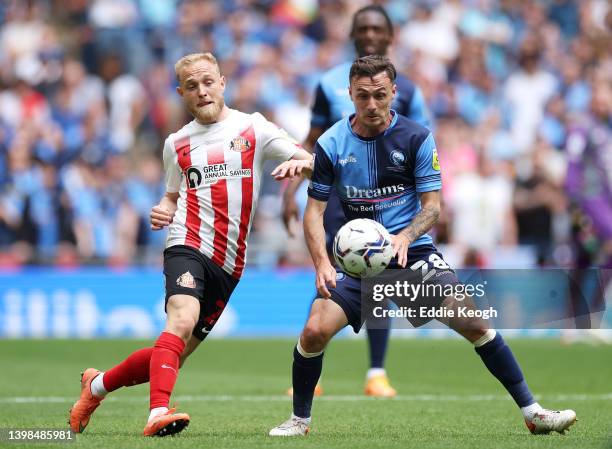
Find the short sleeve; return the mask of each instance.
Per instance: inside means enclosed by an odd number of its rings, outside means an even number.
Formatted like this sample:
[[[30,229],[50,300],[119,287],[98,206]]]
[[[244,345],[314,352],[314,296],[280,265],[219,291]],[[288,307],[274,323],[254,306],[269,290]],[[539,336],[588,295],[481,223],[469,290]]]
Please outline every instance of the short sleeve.
[[[320,201],[328,201],[334,180],[334,168],[332,160],[328,154],[317,141],[314,152],[315,157],[313,174],[308,189],[308,195],[313,198]]]
[[[311,127],[316,127],[323,128],[328,127],[331,121],[330,116],[330,108],[329,101],[320,83],[316,88],[314,101],[311,112]]]
[[[415,170],[414,174],[415,178],[417,192],[425,192],[439,190],[442,188],[440,165],[435,142],[432,133],[429,133],[427,137],[423,142],[417,152],[416,157]]]
[[[177,161],[177,155],[171,143],[171,139],[167,138],[164,144],[163,153],[163,159],[165,175],[165,179],[166,191],[170,193],[175,193],[179,191],[181,180],[181,171]]]
[[[281,160],[283,161],[291,159],[300,147],[299,143],[284,130],[266,119],[260,113],[254,114],[256,121],[256,126],[257,138],[264,155],[264,160]]]

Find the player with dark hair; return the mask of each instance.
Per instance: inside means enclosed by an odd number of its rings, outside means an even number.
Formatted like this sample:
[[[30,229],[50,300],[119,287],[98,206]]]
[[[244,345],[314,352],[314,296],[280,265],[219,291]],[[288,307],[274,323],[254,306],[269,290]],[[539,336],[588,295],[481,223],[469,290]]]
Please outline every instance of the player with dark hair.
[[[310,315],[293,352],[293,412],[289,419],[270,431],[270,436],[292,436],[305,435],[309,432],[314,389],[321,372],[325,347],[337,332],[350,324],[356,333],[363,323],[361,296],[361,280],[347,275],[333,266],[326,250],[323,217],[331,191],[335,187],[347,219],[370,218],[381,224],[391,232],[395,258],[389,266],[398,269],[424,265],[426,271],[408,269],[400,273],[407,278],[417,276],[422,284],[446,287],[459,284],[456,274],[446,263],[427,233],[440,217],[441,171],[433,135],[428,129],[396,113],[391,107],[396,92],[395,69],[388,59],[378,56],[367,56],[354,61],[349,74],[349,95],[355,106],[355,113],[339,121],[319,138],[315,147],[315,163],[308,192],[309,196],[304,218],[304,229],[306,240],[316,271],[316,285],[319,295],[312,305]],[[489,328],[486,320],[458,312],[460,307],[475,307],[461,298],[441,294],[437,297],[419,297],[415,300],[442,312],[453,311],[453,316],[440,320],[473,344],[486,367],[503,385],[520,408],[528,428],[533,433],[563,432],[576,421],[574,410],[554,411],[543,409],[532,396],[517,361],[499,333]],[[431,317],[416,314],[408,320],[415,326],[425,324]],[[282,164],[284,170],[296,163],[290,161]],[[343,163],[350,157],[353,163]]]
[[[347,62],[331,69],[323,75],[316,89],[314,104],[312,108],[311,128],[304,144],[305,149],[313,149],[317,139],[336,122],[354,112],[354,107],[348,95],[348,75],[352,63]],[[379,5],[369,5],[358,10],[353,17],[350,37],[354,42],[355,49],[358,56],[377,55],[386,56],[393,39],[393,25],[386,11]],[[396,391],[390,385],[384,367],[384,362],[389,335],[388,325],[377,329],[367,329],[367,333],[370,352],[370,366],[365,387],[365,395],[384,397],[395,397]],[[430,125],[422,92],[407,78],[400,74],[396,78],[397,92],[392,104],[393,109],[399,114],[407,117],[427,127]],[[324,225],[326,232],[327,247],[330,252],[334,236],[346,220],[336,193],[332,191],[324,218]],[[283,201],[283,220],[287,229],[291,233],[291,222],[298,219],[298,207],[294,197],[303,179],[297,179],[292,181],[284,192]]]

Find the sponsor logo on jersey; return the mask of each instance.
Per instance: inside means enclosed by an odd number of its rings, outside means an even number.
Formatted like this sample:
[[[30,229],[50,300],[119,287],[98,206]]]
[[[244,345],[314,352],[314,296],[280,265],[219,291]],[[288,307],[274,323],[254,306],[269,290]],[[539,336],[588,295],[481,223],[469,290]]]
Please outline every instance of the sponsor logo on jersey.
[[[202,184],[207,185],[214,184],[221,179],[232,179],[248,177],[252,176],[252,169],[232,169],[228,168],[229,163],[220,163],[197,167],[193,166],[188,168],[186,172],[187,183],[189,188],[193,189],[198,187]]]
[[[244,152],[249,150],[251,146],[250,142],[245,137],[241,136],[236,136],[230,143],[230,149],[233,151],[240,152]]]
[[[357,161],[357,160],[353,154],[349,154],[346,158],[340,159],[339,158],[338,163],[342,166],[344,166],[349,163],[356,163]]]
[[[346,276],[345,273],[341,272],[337,272],[336,275],[336,281],[340,281],[344,280]]]
[[[189,167],[187,170],[185,175],[186,177],[189,189],[194,189],[198,187],[202,182],[202,175],[198,169],[194,167]]]
[[[376,199],[386,197],[387,200],[390,195],[401,194],[405,189],[403,184],[398,184],[396,185],[387,186],[375,189],[360,189],[354,186],[344,186],[345,188],[346,197],[349,199]]]
[[[432,168],[437,171],[440,171],[440,165],[438,156],[437,149],[434,148],[433,150],[432,161]]]
[[[178,285],[185,288],[196,288],[196,284],[195,279],[192,274],[188,271],[178,277],[176,281],[177,285]]]
[[[201,169],[202,171],[205,175],[211,173],[216,173],[227,170],[228,164],[226,163],[218,163],[216,164],[212,164],[204,166]]]

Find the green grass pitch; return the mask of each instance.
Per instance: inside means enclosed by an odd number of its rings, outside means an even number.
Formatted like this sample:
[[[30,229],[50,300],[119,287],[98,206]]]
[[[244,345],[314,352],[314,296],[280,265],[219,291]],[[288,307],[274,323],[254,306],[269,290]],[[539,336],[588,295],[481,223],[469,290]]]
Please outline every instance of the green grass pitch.
[[[534,436],[529,434],[518,410],[495,379],[488,373],[470,345],[460,340],[391,340],[386,368],[400,396],[395,400],[366,399],[362,394],[367,355],[365,340],[343,340],[333,341],[326,354],[322,381],[325,396],[314,401],[312,433],[306,438],[274,439],[267,436],[269,429],[287,418],[291,409],[290,400],[282,394],[290,384],[291,357],[294,340],[262,340],[210,340],[203,343],[182,370],[171,402],[192,416],[191,424],[184,432],[174,437],[146,439],[141,435],[148,413],[148,387],[144,385],[118,391],[110,395],[96,412],[88,428],[71,447],[98,448],[363,448],[612,448],[612,347],[581,345],[564,346],[555,340],[511,340],[510,344],[522,366],[528,382],[542,405],[549,408],[574,408],[579,420],[567,435]],[[79,393],[79,372],[90,365],[105,370],[148,342],[107,340],[77,341],[21,341],[1,340],[0,428],[65,428],[68,409]],[[37,444],[28,447],[65,447],[65,444]],[[21,444],[0,442],[1,447],[25,447]]]

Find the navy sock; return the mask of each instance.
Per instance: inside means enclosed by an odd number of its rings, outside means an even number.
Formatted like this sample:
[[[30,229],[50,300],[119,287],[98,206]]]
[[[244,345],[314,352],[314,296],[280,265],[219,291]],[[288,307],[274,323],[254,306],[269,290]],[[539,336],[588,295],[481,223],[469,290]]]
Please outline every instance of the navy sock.
[[[390,331],[388,327],[378,329],[373,329],[367,328],[367,332],[370,354],[370,368],[383,368]]]
[[[499,333],[496,333],[495,338],[482,346],[474,348],[482,359],[489,371],[500,381],[510,394],[520,408],[533,404],[535,402],[524,378],[520,368],[511,351]]]
[[[302,418],[310,418],[314,391],[321,374],[322,368],[323,353],[314,357],[305,358],[298,351],[296,346],[293,353],[294,357],[292,372],[293,386],[293,414]]]

